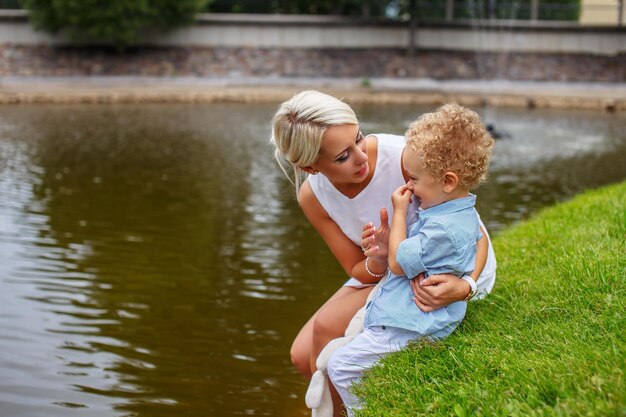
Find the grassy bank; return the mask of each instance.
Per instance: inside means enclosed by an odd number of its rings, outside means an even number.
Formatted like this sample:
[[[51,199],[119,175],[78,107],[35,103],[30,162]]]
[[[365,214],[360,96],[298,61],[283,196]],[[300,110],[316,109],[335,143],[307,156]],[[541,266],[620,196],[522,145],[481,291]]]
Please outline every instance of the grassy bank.
[[[569,202],[547,209],[526,222],[501,233],[493,242],[499,261],[496,288],[486,300],[470,304],[466,320],[452,336],[439,344],[420,344],[384,359],[384,366],[373,369],[357,391],[368,401],[359,416],[422,416],[625,416],[624,385],[626,335],[626,182],[586,193]]]

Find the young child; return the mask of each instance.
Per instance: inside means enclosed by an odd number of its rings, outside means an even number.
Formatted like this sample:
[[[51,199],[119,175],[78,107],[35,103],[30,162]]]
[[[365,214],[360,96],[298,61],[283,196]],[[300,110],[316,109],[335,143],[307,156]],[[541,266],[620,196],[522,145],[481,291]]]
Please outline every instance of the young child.
[[[390,274],[368,304],[364,321],[364,331],[331,355],[328,364],[328,375],[343,400],[349,415],[359,407],[358,400],[351,392],[350,387],[361,378],[363,372],[384,355],[402,349],[409,341],[421,338],[436,340],[447,337],[465,317],[466,302],[476,294],[476,282],[468,275],[475,267],[476,242],[481,238],[478,215],[474,208],[476,197],[468,192],[485,179],[493,145],[493,140],[475,112],[454,104],[441,106],[436,112],[421,115],[409,128],[406,134],[406,145],[402,157],[403,165],[411,180],[392,194],[392,201],[394,209],[388,247]],[[471,289],[467,299],[428,313],[422,312],[407,295],[411,293],[410,280],[421,273],[428,275],[451,273],[468,282]],[[418,220],[411,226],[407,237],[406,215],[412,198],[419,200]]]

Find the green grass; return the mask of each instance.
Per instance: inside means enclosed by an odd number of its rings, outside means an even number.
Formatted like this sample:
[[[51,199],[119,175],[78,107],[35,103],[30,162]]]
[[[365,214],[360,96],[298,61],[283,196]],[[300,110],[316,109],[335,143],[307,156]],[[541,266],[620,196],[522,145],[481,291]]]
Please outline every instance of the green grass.
[[[420,343],[388,357],[370,371],[356,391],[366,401],[358,416],[626,416],[624,375],[626,339],[626,187],[624,183],[588,192],[570,201],[545,210],[528,221],[510,228],[493,240],[499,263],[497,284],[491,295],[481,302],[470,303],[465,321],[448,339],[436,344]]]

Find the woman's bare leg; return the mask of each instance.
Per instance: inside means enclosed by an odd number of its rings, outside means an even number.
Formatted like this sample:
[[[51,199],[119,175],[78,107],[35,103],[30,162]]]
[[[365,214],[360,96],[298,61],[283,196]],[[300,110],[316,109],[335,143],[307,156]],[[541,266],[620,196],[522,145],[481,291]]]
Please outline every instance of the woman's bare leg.
[[[362,288],[352,288],[356,290],[339,298],[334,299],[332,298],[319,309],[313,319],[312,348],[310,358],[310,368],[313,373],[316,369],[316,361],[319,354],[326,345],[332,340],[338,337],[344,336],[347,327],[356,312],[364,305],[368,295],[374,286]]]
[[[344,403],[339,394],[330,380],[329,381],[329,387],[333,404],[333,417],[346,417],[346,411]]]
[[[310,379],[315,368],[311,369],[311,359],[313,343],[313,332],[315,320],[318,314],[328,303],[358,292],[361,289],[353,287],[341,287],[338,291],[329,298],[306,323],[302,328],[296,337],[291,347],[290,352],[291,360],[295,367],[305,378]],[[345,326],[336,337],[342,336],[350,320],[348,319]],[[314,356],[316,357],[319,352]]]
[[[298,372],[302,374],[307,380],[311,380],[312,373],[310,365],[310,360],[312,345],[313,325],[317,312],[306,322],[294,340],[290,350],[290,355],[292,363]]]

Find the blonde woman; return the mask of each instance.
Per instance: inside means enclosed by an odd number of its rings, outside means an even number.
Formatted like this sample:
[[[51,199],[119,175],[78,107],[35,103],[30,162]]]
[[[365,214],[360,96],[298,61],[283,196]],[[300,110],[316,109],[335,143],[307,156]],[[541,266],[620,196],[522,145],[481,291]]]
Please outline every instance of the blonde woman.
[[[387,248],[389,229],[388,218],[393,212],[390,197],[394,190],[406,183],[409,178],[401,162],[405,141],[403,136],[379,134],[365,136],[361,131],[355,113],[347,104],[336,98],[317,91],[303,91],[281,104],[273,119],[271,143],[275,148],[275,156],[281,168],[295,185],[298,203],[311,224],[324,240],[350,278],[304,325],[294,340],[290,353],[294,367],[308,379],[315,370],[315,361],[319,353],[330,340],[343,335],[351,318],[364,303],[370,290],[388,271]],[[470,279],[462,280],[453,275],[433,275],[425,282],[412,281],[415,307],[427,312],[464,299],[476,291],[476,281],[480,292],[490,292],[495,280],[495,257],[487,234],[482,226],[481,231],[486,238],[480,240],[475,267]],[[408,209],[407,224],[414,223],[415,209]],[[381,224],[375,227],[372,222],[379,219]]]

